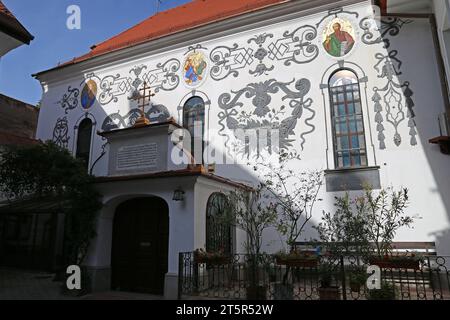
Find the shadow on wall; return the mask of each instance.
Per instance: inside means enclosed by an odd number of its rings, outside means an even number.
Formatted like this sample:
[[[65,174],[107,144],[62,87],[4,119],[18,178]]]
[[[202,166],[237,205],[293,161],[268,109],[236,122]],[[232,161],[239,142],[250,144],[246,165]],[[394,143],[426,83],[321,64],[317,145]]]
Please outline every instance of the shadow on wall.
[[[382,100],[376,99],[382,104],[384,121],[382,125],[389,129],[385,131],[387,148],[391,151],[396,151],[395,136],[388,134],[394,131],[393,125],[397,124],[398,109],[391,108],[391,122],[387,122],[385,95],[390,93],[389,88],[401,94],[406,104],[405,118],[399,121],[398,125],[402,140],[398,147],[399,152],[404,145],[418,153],[418,160],[423,152],[433,176],[437,188],[423,191],[427,194],[436,194],[442,203],[447,214],[447,226],[450,222],[450,174],[449,165],[450,157],[441,153],[438,146],[429,143],[429,139],[440,135],[438,121],[439,114],[445,112],[445,95],[442,91],[440,73],[436,58],[436,53],[432,37],[429,18],[415,18],[403,26],[405,30],[389,38],[389,44],[382,54],[386,57],[377,57],[380,61],[378,68],[380,79],[384,79],[386,84],[390,84],[384,92],[380,87],[378,93]],[[428,237],[435,237],[438,254],[443,255],[450,255],[450,229],[446,229],[428,233]],[[393,170],[402,170],[401,175],[416,177],[419,185],[421,172],[409,170],[418,167],[410,165],[409,161],[414,161],[414,157]],[[433,212],[418,212],[423,219],[419,222],[425,224],[433,219]],[[402,36],[402,32],[413,33],[420,39],[425,41],[411,41],[411,37]],[[422,198],[411,198],[411,202],[416,201],[422,201],[422,208],[427,207],[427,195]],[[395,74],[390,83],[388,77],[391,71]],[[424,46],[428,46],[435,50],[423,50]],[[414,185],[404,186],[413,189]],[[400,152],[399,156],[406,160]]]

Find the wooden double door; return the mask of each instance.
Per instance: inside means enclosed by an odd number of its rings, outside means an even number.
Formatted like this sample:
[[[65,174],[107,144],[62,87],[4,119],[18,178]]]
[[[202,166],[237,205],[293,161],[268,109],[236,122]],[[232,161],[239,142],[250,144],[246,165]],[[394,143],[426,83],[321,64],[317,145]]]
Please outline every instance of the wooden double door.
[[[125,202],[118,206],[114,218],[112,252],[112,289],[116,290],[147,293],[160,295],[164,293],[164,281],[168,268],[168,252],[169,220],[168,207],[165,201],[159,198],[137,198]]]

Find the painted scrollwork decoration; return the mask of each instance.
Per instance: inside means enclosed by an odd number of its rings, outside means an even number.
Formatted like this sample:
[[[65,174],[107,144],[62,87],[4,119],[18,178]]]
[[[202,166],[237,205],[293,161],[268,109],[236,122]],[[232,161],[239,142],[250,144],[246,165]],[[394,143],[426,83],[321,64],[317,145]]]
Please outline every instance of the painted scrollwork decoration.
[[[110,75],[103,77],[100,81],[100,89],[101,91],[99,97],[99,102],[103,105],[107,104],[112,101],[117,103],[119,95],[123,94],[130,89],[130,85],[126,77],[121,78],[120,73],[115,75]],[[117,84],[120,83],[120,85]]]
[[[123,117],[119,112],[111,114],[104,119],[102,126],[102,130],[103,132],[119,129],[130,127],[134,125],[136,121],[140,116],[140,111],[139,107],[131,110]],[[145,115],[148,120],[152,123],[166,122],[171,116],[167,108],[163,105],[158,105],[152,104],[150,108]]]
[[[306,97],[310,90],[311,84],[309,80],[305,79],[295,80],[285,83],[272,79],[267,81],[249,84],[243,89],[229,93],[223,93],[219,98],[218,102],[219,106],[222,110],[219,114],[219,134],[225,137],[228,153],[231,154],[231,150],[233,146],[231,139],[233,137],[238,140],[243,138],[236,134],[236,130],[258,132],[257,134],[261,134],[261,130],[266,130],[270,133],[274,130],[278,130],[279,144],[278,149],[290,149],[295,141],[295,130],[300,120],[304,119],[304,127],[300,137],[300,146],[303,150],[306,141],[305,136],[313,132],[316,128],[311,122],[314,118],[316,113],[312,106],[313,100]],[[251,111],[243,108],[251,103],[252,107]],[[246,152],[242,148],[236,152],[242,155]],[[246,144],[241,139],[240,144]],[[225,131],[232,131],[231,135]],[[249,103],[245,102],[250,99]]]
[[[353,15],[357,18],[359,18],[359,13],[355,12],[348,11],[341,7],[337,7],[339,8],[336,8],[329,10],[327,15],[322,18],[316,25],[317,28],[321,25],[323,21],[330,17],[334,16],[334,18],[338,18],[338,17],[340,14]]]
[[[410,83],[407,81],[400,83],[397,77],[402,74],[401,69],[402,62],[397,58],[398,52],[392,49],[387,56],[381,53],[376,54],[376,58],[378,62],[374,67],[379,74],[378,77],[386,80],[386,84],[383,88],[375,87],[372,99],[374,103],[375,114],[375,121],[377,124],[377,128],[379,144],[380,149],[386,149],[384,120],[396,130],[393,139],[396,146],[400,146],[402,142],[402,138],[399,127],[406,119],[409,130],[410,142],[412,146],[417,145],[417,134],[414,109],[413,93],[410,87]]]
[[[284,61],[284,65],[290,66],[292,62],[298,64],[303,64],[308,63],[316,59],[319,54],[319,48],[314,42],[318,35],[317,30],[314,26],[306,25],[298,28],[291,32],[287,31],[283,34],[283,37],[274,42],[269,45],[269,58],[272,60]]]
[[[255,42],[258,47],[254,54],[254,58],[256,58],[259,62],[254,70],[249,70],[250,74],[255,76],[268,75],[270,71],[275,70],[273,65],[269,67],[262,61],[267,57],[269,53],[267,49],[262,46],[266,41],[267,38],[273,38],[273,34],[263,33],[248,40],[247,43]]]
[[[160,90],[167,91],[171,91],[177,88],[180,82],[178,74],[181,64],[179,60],[174,58],[170,59],[164,63],[158,63],[155,69],[151,70],[143,76],[144,81],[147,81],[148,85],[153,88],[155,93],[159,92]]]
[[[69,130],[68,127],[68,121],[66,117],[61,117],[63,118],[58,118],[54,128],[53,133],[52,141],[57,145],[62,148],[63,148],[67,149],[70,138],[68,135]]]
[[[74,109],[78,107],[79,101],[78,99],[80,94],[80,90],[77,88],[72,88],[70,85],[67,90],[67,93],[64,94],[61,100],[57,102],[61,107],[65,109],[65,114],[68,114],[69,111]]]
[[[396,17],[383,17],[378,24],[372,17],[366,17],[360,21],[360,27],[364,32],[362,36],[362,40],[364,44],[371,45],[380,43],[384,43],[384,48],[389,48],[391,43],[389,38],[386,37],[389,36],[393,37],[397,36],[404,25],[409,24],[413,22],[413,20]]]
[[[314,40],[318,37],[317,29],[314,26],[304,25],[292,31],[285,31],[282,36],[275,40],[275,34],[267,33],[263,33],[250,38],[247,42],[247,46],[240,46],[235,42],[231,47],[222,45],[213,49],[210,54],[210,59],[212,63],[212,67],[210,72],[211,78],[217,81],[222,80],[230,76],[237,77],[241,69],[249,68],[248,73],[257,77],[267,75],[276,68],[270,61],[282,61],[285,66],[289,66],[293,63],[300,64],[308,63],[316,59],[319,53],[319,49]]]
[[[163,63],[158,63],[155,68],[151,69],[147,66],[142,64],[135,66],[129,70],[129,75],[122,76],[119,74],[105,76],[101,79],[94,75],[97,79],[100,88],[99,97],[99,103],[105,105],[111,102],[118,102],[118,97],[127,94],[128,94],[128,99],[132,99],[141,84],[145,81],[152,88],[154,92],[159,92],[160,90],[169,91],[176,89],[180,81],[178,74],[181,64],[179,60],[175,59],[170,59]]]
[[[239,74],[239,69],[242,69],[249,65],[253,64],[254,60],[253,55],[253,48],[241,48],[236,43],[231,47],[223,46],[219,46],[213,49],[210,54],[210,59],[212,63],[212,67],[210,71],[211,78],[217,81],[222,80],[230,76],[237,77]]]

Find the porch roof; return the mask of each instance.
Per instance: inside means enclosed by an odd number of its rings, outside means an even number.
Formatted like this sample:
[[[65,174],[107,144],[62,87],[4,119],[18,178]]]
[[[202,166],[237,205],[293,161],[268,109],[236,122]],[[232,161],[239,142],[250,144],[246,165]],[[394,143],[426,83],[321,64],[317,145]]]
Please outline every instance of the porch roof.
[[[157,172],[144,174],[124,175],[118,176],[98,177],[95,179],[95,183],[102,183],[119,182],[137,180],[149,179],[166,178],[189,177],[203,177],[215,181],[226,184],[233,187],[249,191],[253,189],[251,186],[222,177],[211,173],[207,172],[203,166],[199,165],[185,169],[168,171]]]

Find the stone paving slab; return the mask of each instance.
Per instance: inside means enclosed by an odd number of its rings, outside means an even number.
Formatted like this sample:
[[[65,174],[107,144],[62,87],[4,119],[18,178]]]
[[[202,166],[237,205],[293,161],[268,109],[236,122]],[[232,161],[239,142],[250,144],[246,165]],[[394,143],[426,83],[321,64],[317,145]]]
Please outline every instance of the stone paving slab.
[[[0,300],[72,300],[78,298],[62,295],[61,290],[62,282],[53,281],[55,274],[45,272],[21,270],[9,268],[0,268]]]
[[[11,268],[6,268],[0,267],[0,300],[163,300],[162,296],[134,293],[112,291],[95,293],[89,294],[82,297],[71,296],[62,294],[62,287],[63,283],[58,281],[54,281],[55,274],[51,273],[35,271],[22,270]]]

